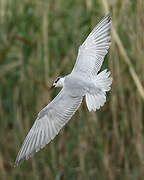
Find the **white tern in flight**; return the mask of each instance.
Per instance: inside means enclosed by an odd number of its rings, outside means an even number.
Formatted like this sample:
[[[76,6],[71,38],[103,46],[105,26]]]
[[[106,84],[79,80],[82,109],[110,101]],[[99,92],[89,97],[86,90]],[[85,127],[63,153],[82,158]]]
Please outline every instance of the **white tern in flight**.
[[[62,87],[62,89],[56,97],[44,108],[40,111],[31,129],[26,137],[22,146],[18,154],[15,163],[16,167],[21,161],[26,160],[35,152],[37,152],[41,149],[52,140],[59,132],[64,125],[70,120],[73,115],[77,110],[82,102],[83,97],[87,98],[86,99],[86,104],[89,111],[95,111],[105,104],[106,100],[106,92],[110,91],[110,86],[112,83],[112,79],[109,75],[111,74],[106,69],[101,72],[99,72],[103,62],[104,58],[108,51],[109,47],[111,43],[110,40],[111,38],[110,33],[112,25],[111,19],[111,15],[109,14],[102,19],[89,35],[84,42],[79,48],[77,59],[74,67],[71,73],[63,77],[57,77],[50,89],[57,87]]]

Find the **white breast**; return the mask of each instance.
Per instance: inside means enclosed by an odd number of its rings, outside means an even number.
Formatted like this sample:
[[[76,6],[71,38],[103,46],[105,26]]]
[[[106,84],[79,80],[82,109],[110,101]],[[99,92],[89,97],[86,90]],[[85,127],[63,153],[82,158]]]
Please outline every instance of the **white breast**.
[[[88,81],[85,80],[81,77],[80,76],[68,75],[66,78],[64,83],[65,87],[67,87],[72,95],[75,96],[82,96],[86,95],[86,94],[90,89],[94,87],[93,83],[90,83],[92,82],[88,80]]]

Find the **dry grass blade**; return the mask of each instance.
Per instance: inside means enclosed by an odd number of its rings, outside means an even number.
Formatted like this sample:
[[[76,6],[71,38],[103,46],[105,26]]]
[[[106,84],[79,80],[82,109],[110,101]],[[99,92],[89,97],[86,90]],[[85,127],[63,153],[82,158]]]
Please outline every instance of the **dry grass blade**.
[[[0,70],[0,74],[1,76],[4,75],[8,72],[14,69],[15,68],[16,68],[22,65],[22,61],[15,61],[17,62],[12,62],[4,65],[2,66],[1,66]]]

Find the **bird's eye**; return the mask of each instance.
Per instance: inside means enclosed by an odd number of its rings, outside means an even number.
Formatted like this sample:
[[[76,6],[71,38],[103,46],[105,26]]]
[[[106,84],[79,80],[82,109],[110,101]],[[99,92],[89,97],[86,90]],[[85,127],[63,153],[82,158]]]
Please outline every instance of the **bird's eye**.
[[[55,81],[56,84],[58,82],[60,78],[58,77]]]

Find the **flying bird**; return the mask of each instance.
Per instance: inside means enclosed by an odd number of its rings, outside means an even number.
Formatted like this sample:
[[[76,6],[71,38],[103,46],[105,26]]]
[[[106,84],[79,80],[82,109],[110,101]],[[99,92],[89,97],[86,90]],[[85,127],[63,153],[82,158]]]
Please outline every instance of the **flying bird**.
[[[101,20],[89,35],[83,43],[79,48],[77,59],[73,69],[71,73],[63,77],[57,77],[50,89],[58,87],[62,87],[62,89],[56,97],[45,107],[39,112],[37,117],[31,129],[26,137],[18,154],[15,163],[15,167],[21,162],[26,159],[26,160],[35,152],[37,152],[41,149],[52,140],[59,132],[64,125],[70,120],[73,115],[77,110],[81,104],[84,96],[86,99],[86,104],[89,111],[95,111],[105,104],[106,100],[106,92],[110,91],[110,86],[112,83],[112,78],[110,77],[110,73],[106,69],[101,72],[99,72],[103,62],[104,58],[107,53],[111,43],[110,40],[111,38],[110,33],[112,25],[111,18],[111,14],[108,14]]]

